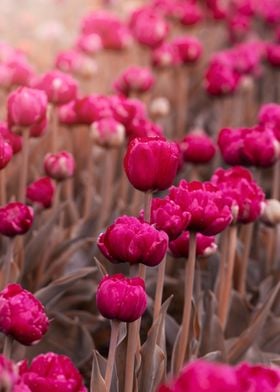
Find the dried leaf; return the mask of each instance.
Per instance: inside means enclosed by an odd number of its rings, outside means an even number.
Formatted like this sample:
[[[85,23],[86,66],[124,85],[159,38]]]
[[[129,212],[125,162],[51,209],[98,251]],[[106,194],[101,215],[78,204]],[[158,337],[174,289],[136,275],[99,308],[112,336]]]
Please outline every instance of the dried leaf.
[[[100,369],[99,363],[99,359],[100,355],[97,350],[93,350],[93,354],[92,369],[90,387],[90,392],[107,392],[105,382]]]

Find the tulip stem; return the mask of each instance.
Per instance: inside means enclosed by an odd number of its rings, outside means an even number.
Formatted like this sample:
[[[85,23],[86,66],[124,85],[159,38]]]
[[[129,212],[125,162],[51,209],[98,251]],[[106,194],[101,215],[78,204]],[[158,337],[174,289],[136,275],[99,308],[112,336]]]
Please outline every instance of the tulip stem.
[[[22,161],[22,166],[21,175],[19,179],[19,201],[23,203],[25,202],[26,189],[28,170],[28,166],[29,146],[29,129],[24,127],[23,132],[23,140]]]
[[[56,153],[58,150],[58,119],[57,110],[55,105],[52,105],[51,114],[51,149],[52,153]]]
[[[223,330],[225,329],[227,321],[230,302],[231,293],[233,276],[235,257],[236,248],[237,242],[237,225],[235,224],[228,228],[228,244],[227,259],[227,263],[225,266],[225,275],[223,280],[221,283],[220,291],[221,295],[219,299],[218,308],[218,315],[220,319],[221,325]]]
[[[7,244],[6,253],[4,261],[3,281],[3,289],[9,283],[10,277],[11,265],[13,258],[14,240],[13,238],[7,238]]]
[[[139,326],[139,320],[137,320],[128,324],[128,336],[127,351],[126,356],[125,379],[125,385],[124,392],[133,392],[134,371],[135,355],[137,347],[138,342]]]
[[[115,361],[115,356],[118,339],[119,333],[120,322],[117,320],[112,320],[111,325],[111,333],[109,351],[107,363],[105,376],[105,380],[106,390],[109,392],[110,390],[112,379],[113,370]]]
[[[6,186],[6,173],[4,169],[3,168],[0,172],[0,199],[1,197],[0,203],[1,205],[5,205],[7,201]]]
[[[13,338],[11,336],[7,335],[6,335],[4,339],[3,354],[7,359],[11,359],[12,350]]]
[[[220,260],[218,274],[215,285],[215,294],[219,304],[220,300],[220,299],[222,295],[222,286],[224,281],[226,260],[228,243],[228,231],[224,230],[221,235],[221,239],[220,244],[221,244],[220,248],[221,248],[220,256]]]
[[[161,262],[158,269],[157,282],[155,297],[154,306],[153,318],[153,322],[155,322],[159,315],[162,302],[163,291],[165,274],[166,264],[167,256],[166,258],[166,254]]]
[[[151,212],[152,196],[152,192],[150,191],[146,192],[145,191],[144,198],[144,220],[149,223],[150,223],[151,219]]]
[[[248,265],[249,257],[251,246],[253,230],[253,223],[249,223],[244,226],[244,239],[242,256],[240,262],[240,266],[239,273],[237,279],[237,291],[242,295],[240,296],[244,296],[246,292],[246,277]]]
[[[190,230],[189,249],[189,253],[188,260],[185,267],[185,277],[184,298],[183,319],[182,317],[181,334],[179,340],[177,360],[176,363],[175,372],[178,373],[182,367],[185,360],[188,344],[190,327],[192,304],[192,300],[194,280],[195,271],[196,251],[196,233]]]

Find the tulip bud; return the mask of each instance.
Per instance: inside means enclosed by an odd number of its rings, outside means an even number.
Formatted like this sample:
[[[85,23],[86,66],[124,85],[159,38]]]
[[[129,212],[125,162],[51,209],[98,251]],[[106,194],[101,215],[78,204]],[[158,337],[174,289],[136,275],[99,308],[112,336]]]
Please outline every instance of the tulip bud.
[[[1,136],[1,133],[0,136],[0,170],[6,167],[10,160],[12,159],[13,155],[13,151],[11,146],[8,141],[6,141],[4,137]]]
[[[170,112],[170,103],[167,98],[163,97],[158,97],[153,100],[150,105],[150,111],[151,115],[157,118],[166,117]]]
[[[196,239],[196,256],[208,257],[213,254],[217,251],[217,245],[215,241],[215,236],[206,236],[197,232]],[[190,236],[188,231],[184,231],[179,237],[174,240],[170,241],[169,248],[173,256],[177,258],[188,258],[189,254],[189,238]]]
[[[152,51],[152,65],[157,68],[167,68],[175,66],[179,64],[181,60],[177,49],[172,43],[163,43],[163,44],[156,48]]]
[[[163,231],[159,231],[153,226],[134,217],[122,216],[117,219],[112,225],[108,227],[106,231],[99,236],[97,243],[100,250],[107,259],[113,263],[122,263],[127,262],[131,265],[141,263],[148,266],[156,266],[161,262],[166,252],[168,243],[168,235]]]
[[[8,118],[8,122],[10,127],[14,126],[23,127],[29,127],[40,122],[46,118],[47,106],[47,97],[45,93],[41,91],[35,89],[24,87],[20,87],[11,93],[8,97],[7,104]]]
[[[76,98],[78,86],[76,81],[69,75],[59,71],[55,70],[56,71],[51,71],[46,73],[39,78],[35,83],[36,88],[43,90],[46,94],[48,98],[49,102],[55,105],[60,105],[68,103]]]
[[[175,178],[179,163],[179,149],[176,143],[169,142],[162,138],[152,137],[144,137],[142,138],[135,138],[129,143],[126,154],[124,158],[124,167],[129,180],[136,189],[146,192],[147,191],[164,190],[171,186]]]
[[[130,66],[118,77],[114,84],[115,90],[119,93],[127,96],[133,93],[143,93],[151,89],[155,82],[154,77],[151,71],[147,68],[136,66]]]
[[[172,44],[176,49],[178,53],[180,59],[180,63],[184,64],[188,63],[192,63],[198,60],[200,57],[202,53],[202,46],[198,39],[194,37],[184,36],[180,36],[182,37],[176,37],[172,42]]]
[[[6,123],[2,122],[0,122],[0,136],[9,143],[12,149],[13,154],[15,154],[22,150],[22,138],[19,136],[10,131],[7,126]]]
[[[262,212],[260,218],[262,222],[269,226],[274,226],[280,223],[280,203],[278,200],[274,199],[269,199],[271,200],[266,200],[263,206]]]
[[[127,278],[121,274],[117,274],[112,276],[107,275],[103,277],[97,289],[96,300],[97,307],[100,312],[105,318],[118,320],[125,322],[133,322],[142,316],[146,309],[147,305],[147,296],[145,290],[144,280],[138,277],[131,278]]]
[[[49,322],[43,306],[29,291],[25,290],[18,284],[9,284],[5,289],[0,292],[0,331],[7,335],[11,336],[19,342],[25,345],[29,345],[34,344],[39,341],[48,330]]]
[[[28,184],[26,195],[29,200],[33,202],[38,203],[44,207],[45,208],[49,208],[52,204],[56,186],[54,182],[48,177],[44,177],[37,180],[35,181],[29,185]]]
[[[58,181],[62,181],[73,176],[75,168],[75,162],[74,158],[72,154],[66,151],[62,151],[55,154],[49,153],[44,157],[44,168],[46,175]]]
[[[26,360],[21,363],[19,368],[21,377],[24,383],[29,387],[32,392],[60,392],[64,391],[71,392],[87,392],[87,389],[84,385],[81,375],[74,365],[70,358],[64,355],[49,352],[44,354],[39,355],[33,359],[29,367]]]
[[[204,164],[209,162],[214,157],[216,150],[215,146],[212,140],[207,135],[194,133],[188,135],[184,138],[180,144],[180,148],[183,153],[183,157],[185,162],[190,162],[194,164]]]
[[[30,127],[29,133],[30,137],[34,137],[35,138],[43,136],[47,131],[47,120],[45,117],[42,121]]]
[[[76,43],[76,47],[80,50],[90,55],[95,54],[100,51],[103,47],[102,40],[100,36],[97,34],[94,33],[86,35],[81,35],[78,39]]]
[[[17,235],[25,234],[30,228],[33,222],[33,209],[19,202],[11,202],[0,208],[0,232],[1,234],[9,237],[13,237]]]
[[[125,129],[123,125],[118,122],[113,118],[105,118],[95,122],[91,126],[91,137],[96,144],[102,147],[106,148],[110,148],[119,147],[123,144],[125,137]]]
[[[278,44],[269,44],[267,47],[267,54],[266,52],[267,57],[267,61],[274,67],[279,67],[280,65],[280,45]]]
[[[274,135],[279,142],[280,140],[280,105],[275,103],[267,103],[262,106],[258,116],[258,118],[260,125],[267,127],[273,130],[274,134]]]
[[[58,115],[59,121],[61,124],[70,125],[75,125],[78,121],[77,114],[75,108],[75,101],[70,101],[70,102],[64,105],[61,105],[58,110]]]

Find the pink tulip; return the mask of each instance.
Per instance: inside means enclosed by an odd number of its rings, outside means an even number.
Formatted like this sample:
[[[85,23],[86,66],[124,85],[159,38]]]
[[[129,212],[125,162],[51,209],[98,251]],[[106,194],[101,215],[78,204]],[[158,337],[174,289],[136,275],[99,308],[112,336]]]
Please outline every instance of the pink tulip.
[[[95,122],[91,126],[91,137],[94,142],[98,145],[105,148],[112,148],[121,146],[123,144],[125,136],[125,130],[124,126],[113,118],[108,117]]]
[[[9,143],[12,149],[12,151],[14,155],[21,151],[22,147],[22,138],[9,130],[6,123],[2,122],[0,122],[0,137],[4,137],[2,138]]]
[[[75,108],[76,103],[75,100],[74,101],[70,101],[69,103],[60,106],[58,112],[58,118],[60,123],[63,124],[70,126],[71,125],[75,125],[78,123],[78,119],[77,114]]]
[[[239,380],[240,386],[240,390],[246,392],[246,391],[255,392],[275,392],[279,390],[280,386],[280,373],[278,368],[268,367],[261,365],[254,365],[246,363],[242,363],[236,366],[236,375]]]
[[[189,254],[189,239],[190,235],[188,231],[184,231],[179,237],[169,242],[169,248],[173,256],[177,258],[188,258]],[[215,241],[215,236],[206,236],[197,232],[196,239],[196,256],[209,256],[217,251],[217,245]]]
[[[46,73],[39,77],[35,82],[35,87],[45,92],[48,98],[49,102],[56,105],[60,105],[65,104],[72,100],[76,98],[78,86],[76,80],[69,75],[57,70],[53,70]]]
[[[8,163],[9,163],[13,156],[13,150],[11,144],[0,134],[0,170],[6,167]]]
[[[43,177],[28,185],[26,193],[27,198],[32,202],[37,203],[45,208],[49,208],[52,204],[56,186],[54,182],[48,177]]]
[[[181,62],[181,59],[177,47],[171,43],[163,43],[163,44],[155,48],[152,52],[152,65],[157,68],[166,68],[173,67],[177,65]]]
[[[267,103],[262,106],[259,113],[258,118],[260,125],[267,127],[273,130],[274,134],[274,135],[279,142],[280,140],[280,105],[275,103]]]
[[[87,389],[84,385],[81,375],[74,365],[70,358],[66,356],[48,352],[48,353],[39,355],[33,359],[29,367],[28,368],[27,361],[23,361],[20,366],[20,374],[25,384],[29,387],[32,392],[87,392]]]
[[[136,189],[143,191],[166,190],[173,182],[177,172],[179,161],[179,149],[176,143],[170,142],[162,138],[152,137],[141,138],[135,138],[129,143],[126,154],[124,158],[124,167],[129,180]]]
[[[102,39],[101,39],[100,35],[99,35],[95,33],[91,33],[93,34],[80,35],[77,40],[76,45],[77,49],[78,49],[85,53],[90,55],[95,54],[100,51],[103,47]]]
[[[47,132],[47,127],[48,123],[47,122],[47,118],[44,118],[43,120],[38,123],[35,124],[31,126],[29,132],[29,136],[32,137],[36,138],[41,137]]]
[[[17,235],[21,235],[26,233],[32,225],[33,221],[33,209],[20,202],[10,202],[4,206],[0,207],[0,234],[5,235],[3,236],[13,237]]]
[[[78,122],[82,124],[91,125],[92,123],[105,117],[113,117],[113,110],[111,106],[109,98],[107,96],[97,95],[91,95],[81,98],[77,99],[75,102],[74,109],[76,113]]]
[[[30,345],[40,341],[47,331],[48,330],[49,322],[43,306],[29,291],[25,290],[18,284],[9,284],[5,289],[0,292],[0,329],[3,333],[12,337],[19,342],[25,345]]]
[[[103,277],[98,286],[96,294],[96,301],[97,307],[100,312],[105,318],[117,320],[125,322],[133,322],[142,316],[146,309],[147,305],[147,296],[145,290],[144,280],[138,277],[131,278],[127,278],[121,274],[117,274],[112,276],[106,275]]]
[[[275,67],[279,67],[280,65],[280,45],[278,44],[268,44],[267,47],[266,56],[267,60],[270,64],[271,65]]]
[[[96,73],[97,69],[97,65],[95,61],[76,49],[69,49],[71,50],[60,52],[56,57],[54,66],[61,71],[67,73],[83,77],[89,77]]]
[[[121,73],[114,83],[114,87],[116,91],[120,94],[127,96],[133,93],[143,93],[151,89],[154,84],[155,80],[153,75],[151,71],[147,68],[136,66],[131,66]]]
[[[175,47],[178,53],[181,65],[182,64],[184,64],[196,62],[201,56],[202,52],[202,46],[200,42],[197,38],[188,36],[181,36],[173,39],[171,43],[172,43],[173,47]]]
[[[194,3],[186,2],[179,2],[175,3],[172,12],[173,17],[177,18],[183,26],[184,25],[188,26],[196,24],[202,19],[202,11],[198,4]]]
[[[232,200],[233,204],[238,207],[237,221],[241,223],[249,223],[255,221],[260,215],[264,206],[265,195],[262,190],[253,179],[251,172],[242,167],[237,166],[226,170],[218,168],[213,175],[211,181],[221,189],[224,195],[224,198],[228,198]]]
[[[169,194],[170,199],[180,206],[182,210],[191,213],[191,219],[187,230],[192,230],[210,236],[218,234],[226,228],[232,221],[232,216],[230,208],[231,205],[230,200],[225,200],[220,189],[209,182],[202,183],[197,181],[189,182],[182,180],[178,187],[171,187]]]
[[[162,128],[157,124],[153,122],[146,117],[136,115],[126,126],[126,136],[127,136],[129,140],[131,140],[135,138],[155,138],[155,137],[163,139],[164,137]]]
[[[45,93],[36,89],[25,87],[20,87],[11,93],[8,97],[7,103],[8,119],[8,123],[10,127],[14,126],[23,127],[29,127],[35,124],[39,123],[46,118],[47,104],[47,97]]]
[[[180,148],[183,153],[183,157],[185,162],[190,162],[194,164],[203,164],[207,163],[212,160],[215,154],[216,150],[215,144],[213,142],[210,137],[205,134],[195,133],[190,133],[184,138],[180,144]]]
[[[45,155],[44,162],[44,168],[46,175],[58,181],[62,181],[73,176],[75,169],[75,162],[74,158],[72,154],[66,151],[62,151],[57,153],[49,153]]]
[[[164,231],[160,231],[150,224],[143,222],[138,218],[126,216],[121,216],[112,225],[108,227],[106,231],[99,236],[97,243],[100,250],[107,259],[113,263],[122,263],[127,262],[130,264],[136,264],[141,263],[148,266],[156,266],[161,262],[166,252],[168,243],[168,236]]]

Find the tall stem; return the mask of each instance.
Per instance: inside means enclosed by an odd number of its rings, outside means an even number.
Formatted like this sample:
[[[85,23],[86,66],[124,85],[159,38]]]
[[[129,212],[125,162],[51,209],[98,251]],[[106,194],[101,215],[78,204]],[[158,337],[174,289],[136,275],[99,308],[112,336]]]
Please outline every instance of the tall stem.
[[[109,351],[107,363],[105,376],[105,380],[106,390],[109,392],[110,390],[111,384],[114,365],[115,360],[115,356],[118,339],[120,322],[116,320],[112,320],[111,327],[111,333]]]
[[[22,160],[22,166],[21,175],[19,179],[19,195],[18,197],[20,202],[24,203],[25,201],[26,186],[27,182],[28,170],[28,166],[29,146],[29,129],[24,127],[23,132],[23,139]]]
[[[223,287],[225,272],[226,259],[227,255],[228,239],[228,230],[226,230],[222,232],[221,237],[221,247],[220,259],[218,275],[215,284],[215,294],[218,301],[219,302],[221,296],[223,291]]]
[[[253,229],[253,223],[250,223],[244,226],[244,236],[243,251],[242,256],[240,261],[240,265],[237,283],[237,289],[239,293],[243,296],[245,295],[246,291],[246,277],[248,266],[249,257],[252,239]]]
[[[58,151],[58,119],[57,110],[55,105],[53,105],[51,111],[51,151],[54,153]]]
[[[180,339],[179,340],[179,346],[175,370],[177,374],[182,367],[185,359],[188,345],[190,326],[191,315],[193,290],[195,270],[196,252],[196,233],[191,231],[190,233],[189,248],[189,253],[188,260],[185,267],[185,278],[184,299],[184,303],[183,314]]]
[[[151,219],[151,212],[152,196],[152,192],[149,191],[144,194],[144,220],[149,223],[150,223]]]
[[[8,238],[7,241],[7,246],[6,253],[4,261],[4,266],[3,277],[4,275],[3,284],[3,288],[9,283],[10,279],[11,264],[13,259],[14,240],[13,238]]]
[[[159,315],[162,302],[163,291],[166,265],[166,255],[165,255],[159,266],[157,278],[157,282],[156,289],[154,305],[153,320],[153,322],[155,322]]]
[[[7,197],[6,182],[6,173],[5,169],[2,169],[0,172],[0,203],[1,205],[5,205],[7,201]]]
[[[4,341],[3,354],[6,358],[11,359],[12,350],[13,338],[11,336],[7,335],[6,335],[4,339]]]
[[[218,305],[218,313],[222,327],[225,330],[228,314],[232,285],[233,275],[235,256],[237,241],[237,225],[235,224],[228,228],[228,243],[227,262],[224,279],[223,286],[222,294],[220,298],[220,301]]]

